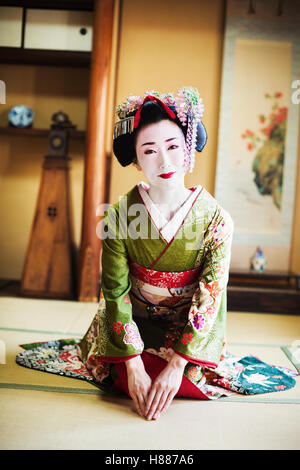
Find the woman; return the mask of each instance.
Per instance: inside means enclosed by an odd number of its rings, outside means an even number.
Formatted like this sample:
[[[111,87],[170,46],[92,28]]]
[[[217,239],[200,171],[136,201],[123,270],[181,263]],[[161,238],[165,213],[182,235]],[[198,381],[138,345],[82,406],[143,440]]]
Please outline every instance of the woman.
[[[150,419],[157,416],[167,408],[180,387],[184,371],[188,363],[195,370],[194,364],[216,367],[221,355],[225,327],[226,295],[225,289],[227,281],[233,225],[231,218],[201,186],[190,189],[185,188],[184,178],[187,171],[191,169],[192,159],[188,152],[183,126],[177,116],[176,108],[172,106],[174,117],[167,112],[166,107],[160,99],[150,94],[139,108],[139,120],[133,132],[120,133],[117,124],[114,143],[114,151],[121,164],[125,165],[133,161],[138,170],[142,170],[150,186],[138,184],[119,203],[114,205],[106,219],[109,233],[117,236],[103,239],[102,270],[102,289],[105,301],[100,308],[96,321],[100,323],[100,342],[107,342],[99,348],[99,337],[94,344],[89,343],[89,331],[80,345],[85,361],[89,354],[101,355],[101,360],[116,364],[125,363],[129,394],[134,401],[137,411]],[[112,230],[125,202],[128,209],[139,203],[138,213],[143,215],[143,237],[135,237],[136,233],[129,233],[123,238]],[[163,357],[165,366],[153,383],[144,366],[142,350]],[[206,134],[202,123],[195,114],[195,137],[199,137],[198,149],[202,150],[206,141]],[[200,100],[197,93],[192,90],[186,100],[194,99],[200,116]],[[175,352],[167,364],[164,355],[173,353],[171,338],[177,338]],[[129,209],[123,218],[124,226],[132,225]],[[153,282],[146,277],[164,272],[169,272]],[[190,234],[183,234],[186,225],[193,229]],[[151,223],[155,224],[156,233],[151,234]],[[121,377],[123,368],[116,366],[117,371]],[[184,281],[178,283],[178,271]],[[204,291],[200,292],[199,281]],[[126,331],[134,337],[132,341]],[[199,389],[198,396],[204,398]],[[194,239],[187,237],[193,233]],[[160,318],[163,311],[164,319]],[[209,314],[205,315],[209,307]]]
[[[89,329],[77,346],[77,352],[95,383],[103,387],[108,384],[131,397],[138,413],[149,420],[156,419],[167,409],[175,396],[212,399],[228,394],[226,388],[243,393],[259,393],[271,391],[266,379],[259,390],[249,379],[265,368],[265,378],[274,377],[274,390],[278,387],[290,388],[295,382],[290,371],[280,372],[254,358],[236,358],[225,353],[225,336],[227,305],[226,296],[234,224],[230,215],[201,185],[187,189],[184,182],[185,174],[193,170],[196,150],[202,152],[208,136],[202,122],[203,106],[197,90],[192,88],[179,89],[177,96],[146,93],[144,97],[130,97],[118,107],[120,120],[115,125],[113,151],[123,167],[132,164],[143,173],[149,184],[141,182],[133,188],[106,212],[102,223],[101,237],[103,241],[101,289],[98,310]],[[70,347],[61,341],[56,344],[61,362],[68,361],[64,351]],[[28,356],[24,353],[16,358],[20,364],[41,369],[36,363],[30,366]],[[86,373],[73,367],[72,373]]]

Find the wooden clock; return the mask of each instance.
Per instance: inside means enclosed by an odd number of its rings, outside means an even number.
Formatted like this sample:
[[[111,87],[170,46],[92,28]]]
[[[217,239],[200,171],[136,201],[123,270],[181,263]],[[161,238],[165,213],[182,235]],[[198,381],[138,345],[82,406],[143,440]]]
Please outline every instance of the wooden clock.
[[[21,281],[20,294],[25,296],[61,299],[74,299],[74,276],[71,233],[71,223],[69,213],[69,185],[68,148],[68,129],[50,129],[49,134],[49,140],[48,153],[44,158],[40,185],[35,213],[33,220]]]

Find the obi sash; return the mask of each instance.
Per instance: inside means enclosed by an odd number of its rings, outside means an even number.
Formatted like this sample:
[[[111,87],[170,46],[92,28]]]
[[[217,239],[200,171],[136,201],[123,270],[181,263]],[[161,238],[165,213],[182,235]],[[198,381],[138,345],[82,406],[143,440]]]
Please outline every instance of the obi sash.
[[[182,307],[187,307],[184,309],[189,309],[193,294],[198,285],[200,271],[199,268],[180,272],[162,272],[146,268],[130,260],[129,264],[131,284],[132,284],[130,295],[139,303],[144,305],[150,317],[153,318],[157,316],[166,318],[175,314],[176,310]]]

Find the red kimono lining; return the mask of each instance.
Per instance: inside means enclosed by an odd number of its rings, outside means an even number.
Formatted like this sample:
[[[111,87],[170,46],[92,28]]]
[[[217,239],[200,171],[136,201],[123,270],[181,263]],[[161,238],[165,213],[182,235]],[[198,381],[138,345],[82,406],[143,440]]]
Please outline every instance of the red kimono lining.
[[[201,366],[210,368],[214,369],[217,368],[218,364],[206,361],[200,360],[193,358],[175,350],[175,353],[179,355],[185,359],[189,362],[193,363],[197,365],[201,365]]]
[[[119,363],[124,362],[135,357],[140,355],[141,354],[137,354],[133,355],[120,357],[104,357],[100,356],[98,357],[101,362],[115,363]]]

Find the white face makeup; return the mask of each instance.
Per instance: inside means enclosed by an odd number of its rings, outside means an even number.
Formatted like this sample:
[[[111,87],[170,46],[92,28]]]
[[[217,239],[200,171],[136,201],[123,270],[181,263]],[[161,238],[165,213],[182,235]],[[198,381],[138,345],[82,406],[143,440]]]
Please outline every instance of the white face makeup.
[[[169,187],[184,184],[184,177],[186,172],[185,161],[185,140],[182,132],[178,125],[169,120],[163,120],[157,123],[151,124],[141,129],[137,137],[136,146],[136,150],[138,165],[151,185],[158,186],[165,186]]]

